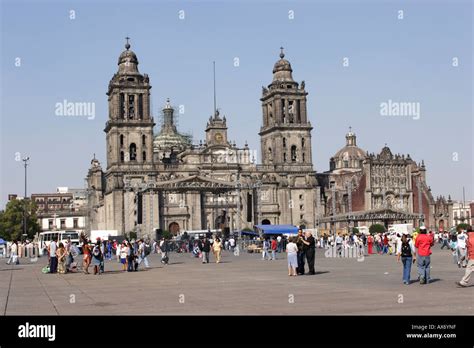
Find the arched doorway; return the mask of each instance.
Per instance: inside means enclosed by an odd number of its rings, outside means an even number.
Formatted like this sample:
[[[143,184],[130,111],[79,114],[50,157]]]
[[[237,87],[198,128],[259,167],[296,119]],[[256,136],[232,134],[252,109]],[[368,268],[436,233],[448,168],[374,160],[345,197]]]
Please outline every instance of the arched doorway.
[[[444,231],[444,220],[442,219],[440,220],[439,221],[438,225],[439,227],[439,231]]]
[[[169,225],[168,229],[170,233],[174,234],[172,235],[177,235],[179,233],[180,229],[180,227],[178,223],[176,222],[171,222]]]
[[[270,223],[269,219],[265,219],[263,220],[262,221],[262,225],[271,225],[271,221]]]

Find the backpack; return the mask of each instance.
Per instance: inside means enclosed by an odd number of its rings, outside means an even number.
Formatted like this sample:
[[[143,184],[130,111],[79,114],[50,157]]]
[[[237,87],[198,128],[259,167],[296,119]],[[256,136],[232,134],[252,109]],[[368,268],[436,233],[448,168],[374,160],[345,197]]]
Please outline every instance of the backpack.
[[[149,244],[145,244],[144,252],[145,256],[148,256],[151,252],[151,246]]]
[[[412,255],[412,251],[410,246],[409,243],[402,243],[401,250],[401,256],[406,257],[411,257]]]
[[[95,246],[93,250],[93,254],[95,257],[99,257],[101,252],[100,253],[100,248],[97,246]]]

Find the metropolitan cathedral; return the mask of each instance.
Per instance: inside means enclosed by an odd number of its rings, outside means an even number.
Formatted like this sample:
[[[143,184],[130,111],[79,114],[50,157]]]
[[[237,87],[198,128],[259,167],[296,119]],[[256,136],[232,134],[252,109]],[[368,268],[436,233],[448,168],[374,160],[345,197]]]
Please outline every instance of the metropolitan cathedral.
[[[311,125],[307,111],[307,93],[304,81],[298,83],[293,78],[293,70],[282,49],[279,58],[273,66],[273,77],[268,87],[261,87],[262,122],[260,130],[261,163],[256,163],[256,154],[245,144],[239,147],[228,138],[227,118],[217,110],[205,122],[205,140],[196,144],[188,135],[180,133],[176,124],[176,112],[168,98],[164,99],[158,132],[154,132],[155,120],[152,114],[150,99],[151,86],[149,76],[139,72],[137,55],[131,50],[128,41],[119,57],[117,71],[108,84],[108,120],[105,125],[106,143],[106,167],[102,168],[100,162],[94,157],[87,175],[90,230],[117,230],[123,234],[135,230],[141,235],[153,235],[156,230],[168,230],[173,233],[194,230],[238,231],[260,224],[280,224],[303,225],[309,228],[324,228],[368,225],[372,223],[421,222],[434,227],[447,220],[439,211],[449,209],[449,204],[444,204],[439,210],[426,183],[424,163],[418,164],[407,155],[393,155],[387,146],[378,154],[370,154],[356,146],[356,134],[350,131],[346,136],[346,145],[331,158],[329,172],[317,173],[312,165]]]

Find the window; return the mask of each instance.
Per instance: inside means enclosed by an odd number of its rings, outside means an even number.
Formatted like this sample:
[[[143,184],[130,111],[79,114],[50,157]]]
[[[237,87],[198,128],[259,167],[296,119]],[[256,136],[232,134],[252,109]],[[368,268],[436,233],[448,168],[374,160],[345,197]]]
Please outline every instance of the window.
[[[120,162],[123,163],[124,161],[124,153],[122,150],[120,153]]]
[[[305,162],[305,153],[302,153],[302,162]]]
[[[125,97],[124,93],[120,93],[119,100],[119,115],[121,119],[123,119],[125,115]]]
[[[53,229],[53,219],[49,219],[48,222],[48,228],[49,230]]]
[[[124,144],[124,135],[120,135],[120,146],[123,146]]]
[[[138,111],[139,115],[139,119],[143,119],[143,94],[139,94],[138,105],[139,110]]]
[[[344,160],[343,163],[344,168],[348,168],[349,167],[349,163],[348,160]]]
[[[291,147],[291,162],[296,162],[297,160],[297,153],[296,146],[294,145],[292,146]]]
[[[79,227],[78,224],[78,218],[74,218],[73,221],[73,228],[78,228]]]
[[[301,145],[303,149],[305,146],[305,138],[302,138],[301,141]]]
[[[146,143],[146,136],[144,135],[142,135],[142,145],[145,145]]]
[[[146,151],[143,151],[142,154],[143,162],[147,161],[146,160]]]
[[[283,147],[286,148],[286,138],[283,138],[282,143],[283,143]]]
[[[135,96],[133,95],[129,95],[128,98],[128,115],[129,119],[133,119],[135,116]]]
[[[60,227],[61,229],[65,229],[66,227],[66,221],[65,219],[61,219],[60,222]]]
[[[301,204],[300,206],[300,210],[304,210],[304,205]]]
[[[300,200],[304,199],[303,198],[303,194],[300,194],[299,197]]]
[[[304,215],[302,213],[300,216],[300,220],[303,220],[304,219]]]
[[[135,143],[131,143],[133,144],[130,144],[129,152],[130,154],[130,161],[136,161],[137,159],[137,149]]]
[[[285,153],[283,153],[283,162],[286,162],[287,160],[287,154]]]

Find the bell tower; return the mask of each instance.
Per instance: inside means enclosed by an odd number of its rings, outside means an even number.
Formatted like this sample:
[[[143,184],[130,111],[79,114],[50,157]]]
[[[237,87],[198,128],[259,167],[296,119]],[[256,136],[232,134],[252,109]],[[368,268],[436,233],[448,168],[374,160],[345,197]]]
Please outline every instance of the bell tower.
[[[140,74],[138,67],[138,60],[136,55],[130,48],[129,38],[127,36],[125,49],[120,55],[118,61],[118,70],[109,83],[107,95],[108,99],[109,116],[105,128],[107,148],[107,170],[114,168],[125,168],[131,165],[144,165],[151,164],[153,160],[153,128],[155,124],[150,111],[150,89],[149,78],[147,74]]]
[[[311,131],[312,127],[307,117],[306,98],[307,94],[304,81],[300,84],[293,79],[291,63],[284,59],[285,55],[281,46],[280,58],[275,64],[273,70],[273,79],[268,88],[262,87],[262,95],[261,99],[262,104],[263,124],[260,130],[261,143],[262,163],[268,165],[284,166],[305,167],[312,167]]]

